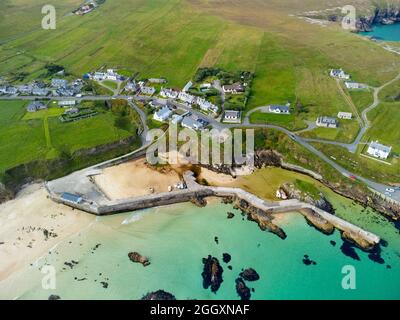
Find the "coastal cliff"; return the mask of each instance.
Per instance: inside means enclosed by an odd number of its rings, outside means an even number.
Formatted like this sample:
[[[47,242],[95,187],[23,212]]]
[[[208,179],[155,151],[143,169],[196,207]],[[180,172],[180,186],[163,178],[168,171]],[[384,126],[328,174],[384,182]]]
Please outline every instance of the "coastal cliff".
[[[372,31],[373,25],[400,23],[400,6],[395,7],[395,6],[391,7],[389,6],[387,7],[376,7],[372,14],[359,17],[356,22],[356,26],[357,30],[362,32],[365,31],[367,32]]]

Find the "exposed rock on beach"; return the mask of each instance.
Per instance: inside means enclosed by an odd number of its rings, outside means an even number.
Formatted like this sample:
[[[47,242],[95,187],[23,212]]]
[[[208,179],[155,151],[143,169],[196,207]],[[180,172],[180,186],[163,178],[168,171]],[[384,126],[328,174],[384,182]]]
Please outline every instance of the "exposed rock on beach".
[[[129,259],[133,262],[137,263],[141,263],[142,265],[146,267],[146,266],[150,265],[150,262],[148,258],[144,256],[143,256],[137,252],[130,252],[128,255]]]

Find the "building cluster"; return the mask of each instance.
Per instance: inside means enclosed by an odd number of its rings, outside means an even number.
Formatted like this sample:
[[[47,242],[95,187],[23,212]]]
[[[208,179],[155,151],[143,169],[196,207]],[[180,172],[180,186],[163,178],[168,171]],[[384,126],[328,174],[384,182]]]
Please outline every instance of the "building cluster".
[[[90,80],[99,81],[107,81],[105,80],[114,81],[124,81],[125,79],[125,77],[121,75],[120,75],[113,69],[107,69],[106,72],[97,71],[93,73],[89,73],[84,76],[85,78],[89,78]]]
[[[27,84],[23,84],[14,86],[6,85],[0,85],[0,94],[7,95],[13,95],[36,96],[42,96],[44,97],[50,94],[54,96],[74,96],[81,93],[83,85],[83,81],[80,79],[78,79],[69,83],[67,80],[63,79],[53,78],[50,84],[46,84],[43,82],[37,81]]]

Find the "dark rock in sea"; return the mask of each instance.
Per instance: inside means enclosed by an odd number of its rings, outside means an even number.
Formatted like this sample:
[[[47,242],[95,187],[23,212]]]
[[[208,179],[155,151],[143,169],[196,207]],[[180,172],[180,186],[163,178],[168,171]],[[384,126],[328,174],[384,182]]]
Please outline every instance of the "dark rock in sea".
[[[99,283],[101,283],[103,288],[108,288],[108,283],[103,281],[101,282]]]
[[[385,262],[385,260],[381,257],[380,252],[373,252],[369,254],[368,255],[369,259],[380,264],[384,264]]]
[[[254,294],[255,290],[254,288],[253,288],[251,288],[251,292],[253,292]]]
[[[317,263],[309,258],[309,255],[305,254],[303,258],[303,263],[308,266],[309,265],[316,265]]]
[[[128,255],[129,259],[133,262],[137,263],[141,263],[142,265],[146,267],[146,266],[150,265],[150,262],[148,258],[144,256],[143,256],[137,252],[130,252]]]
[[[223,253],[223,262],[225,263],[229,263],[231,260],[231,255],[227,253]]]
[[[230,212],[227,212],[227,218],[230,219],[231,219],[235,216],[234,213]]]
[[[386,265],[387,270],[388,269],[391,269],[392,268],[391,265]]]
[[[217,236],[215,236],[214,239],[215,243],[218,244],[219,244],[219,240]]]
[[[223,281],[222,275],[223,271],[223,269],[220,265],[218,259],[210,255],[206,258],[202,258],[204,259],[202,260],[204,265],[202,274],[203,280],[203,285],[204,289],[209,289],[207,288],[211,287],[211,291],[215,293],[217,292],[220,286]]]
[[[56,295],[53,295],[53,294],[49,296],[48,299],[49,300],[60,300],[61,299],[60,296]]]
[[[163,290],[156,290],[158,291],[151,292],[142,297],[141,300],[176,300],[175,296],[170,293]]]
[[[232,270],[232,266],[230,264],[227,268],[230,270]]]
[[[193,196],[190,201],[192,203],[199,207],[205,207],[207,204],[207,202],[204,197],[202,197],[195,195],[197,196]]]
[[[250,290],[246,285],[243,279],[241,278],[237,278],[235,281],[236,285],[236,289],[237,293],[241,299],[242,300],[250,300],[251,294]]]
[[[388,246],[388,242],[386,240],[382,239],[380,241],[380,245],[384,247],[387,247]]]
[[[330,240],[330,243],[332,246],[336,246],[336,242],[334,240]]]
[[[258,273],[252,268],[249,268],[240,273],[240,275],[244,280],[249,281],[256,281],[260,279],[260,277]]]
[[[356,260],[360,261],[360,258],[357,253],[355,249],[354,245],[353,245],[346,241],[344,241],[340,248],[343,254]]]

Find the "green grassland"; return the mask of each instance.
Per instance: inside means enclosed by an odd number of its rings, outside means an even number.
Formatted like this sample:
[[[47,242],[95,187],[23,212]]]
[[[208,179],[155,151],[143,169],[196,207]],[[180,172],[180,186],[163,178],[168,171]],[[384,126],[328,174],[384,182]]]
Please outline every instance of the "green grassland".
[[[277,114],[269,113],[265,113],[260,111],[256,111],[250,115],[250,122],[257,124],[273,124],[281,126],[286,128],[292,131],[294,131],[302,129],[307,128],[307,124],[294,114],[292,113],[288,115]]]
[[[105,109],[96,108],[100,114],[92,118],[80,120],[76,122],[68,123],[62,123],[56,115],[60,113],[63,109],[53,107],[49,109],[33,113],[26,113],[26,107],[27,103],[19,101],[0,101],[0,173],[15,166],[35,160],[56,158],[63,152],[72,153],[80,149],[93,147],[122,139],[136,134],[134,130],[128,131],[120,129],[115,126],[115,122],[116,116]]]
[[[353,119],[354,120],[340,120],[339,128],[322,128],[322,127],[314,129],[310,131],[305,132],[301,134],[303,137],[312,138],[318,138],[346,143],[350,143],[354,141],[354,139],[359,131],[360,127],[357,121]]]
[[[387,102],[396,102],[400,101],[400,80],[389,85],[382,89],[379,95],[380,99]]]
[[[353,80],[377,87],[395,77],[400,70],[400,60],[397,55],[384,50],[378,45],[358,35],[343,31],[339,25],[331,24],[325,28],[305,22],[290,14],[348,4],[368,6],[371,1],[341,0],[328,1],[324,0],[272,0],[268,1],[254,0],[108,0],[93,12],[84,16],[67,15],[81,3],[75,0],[54,0],[58,18],[56,30],[40,30],[41,15],[39,11],[45,0],[6,0],[0,16],[0,75],[25,81],[48,76],[45,66],[50,63],[64,66],[67,72],[76,77],[104,66],[123,69],[138,74],[138,78],[163,77],[168,78],[168,86],[181,87],[193,76],[199,67],[217,67],[233,72],[244,69],[253,72],[255,76],[250,97],[245,111],[272,103],[301,103],[306,111],[297,116],[300,123],[305,120],[314,121],[318,115],[336,116],[339,111],[352,111],[340,93],[335,82],[328,74],[328,69],[340,67],[352,75]],[[80,147],[90,141],[98,143],[108,140],[93,136],[96,129],[87,129],[88,141],[83,138],[74,142],[68,138],[69,134],[56,127],[56,118],[48,117],[47,121],[51,139],[39,133],[44,122],[32,120],[19,124],[22,137],[27,126],[37,127],[37,154],[46,156],[49,143],[56,149],[65,144],[72,148],[75,143]],[[313,136],[347,142],[352,140],[359,129],[355,120],[341,124],[340,130],[318,129],[308,134]],[[357,109],[362,110],[371,102],[371,92],[350,92]],[[102,134],[114,137],[124,133],[111,130],[113,119],[104,119],[100,116],[82,121],[102,121]],[[389,134],[383,133],[384,123],[377,115],[374,121],[379,127],[370,134],[398,145],[397,135],[390,141]],[[3,137],[10,145],[18,141]],[[99,91],[110,94],[106,88],[95,88]],[[281,117],[269,121],[279,124]],[[75,124],[77,132],[84,129]],[[297,118],[291,125],[297,127]],[[52,130],[58,134],[53,138]],[[15,21],[20,22],[14,28]]]
[[[358,111],[360,115],[362,111],[373,103],[373,95],[372,91],[366,90],[351,90],[350,89],[349,94],[352,100],[357,108],[357,112]]]

